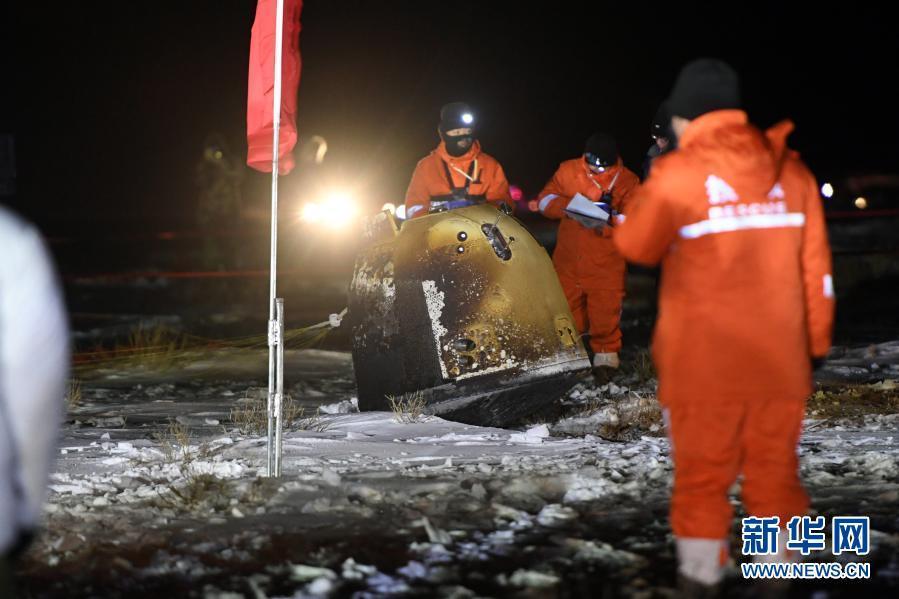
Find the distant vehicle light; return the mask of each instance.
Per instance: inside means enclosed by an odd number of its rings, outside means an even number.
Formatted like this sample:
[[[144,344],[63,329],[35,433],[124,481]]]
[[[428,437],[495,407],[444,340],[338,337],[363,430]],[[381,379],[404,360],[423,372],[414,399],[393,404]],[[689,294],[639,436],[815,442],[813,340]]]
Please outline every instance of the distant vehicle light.
[[[828,199],[832,198],[834,194],[834,190],[833,186],[829,183],[825,183],[821,188],[821,193],[823,197]]]
[[[463,123],[468,124],[472,124],[474,120],[474,119],[473,115],[469,113],[466,113],[462,115],[462,119]]]
[[[510,196],[512,200],[517,202],[523,200],[524,196],[523,190],[519,186],[512,184],[514,185],[510,185]]]
[[[868,203],[865,197],[859,197],[855,199],[855,207],[862,210],[867,208],[868,207]]]
[[[396,206],[392,203],[387,202],[383,205],[381,209],[383,211],[387,211],[391,213],[392,214],[396,214]]]

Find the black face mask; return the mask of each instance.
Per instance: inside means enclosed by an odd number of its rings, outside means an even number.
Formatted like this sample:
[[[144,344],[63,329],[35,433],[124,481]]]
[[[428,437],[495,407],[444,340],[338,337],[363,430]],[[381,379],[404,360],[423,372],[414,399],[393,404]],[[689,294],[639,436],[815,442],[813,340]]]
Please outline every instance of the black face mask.
[[[460,157],[470,150],[474,143],[474,138],[470,136],[443,136],[443,138],[447,152],[451,156],[456,157]],[[459,144],[464,141],[468,141],[469,143],[463,147]]]

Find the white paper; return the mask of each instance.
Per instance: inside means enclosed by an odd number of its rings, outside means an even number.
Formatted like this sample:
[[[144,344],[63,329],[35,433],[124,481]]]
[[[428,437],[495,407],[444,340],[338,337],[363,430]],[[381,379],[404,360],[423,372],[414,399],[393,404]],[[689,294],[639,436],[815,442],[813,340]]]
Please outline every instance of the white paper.
[[[582,216],[606,222],[610,219],[610,214],[595,204],[585,196],[577,192],[564,210]]]

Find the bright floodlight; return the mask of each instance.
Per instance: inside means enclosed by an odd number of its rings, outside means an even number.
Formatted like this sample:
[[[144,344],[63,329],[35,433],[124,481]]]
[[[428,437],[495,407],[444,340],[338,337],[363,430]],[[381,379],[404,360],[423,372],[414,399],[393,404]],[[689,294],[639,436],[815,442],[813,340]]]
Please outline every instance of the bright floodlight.
[[[357,210],[356,206],[352,198],[349,194],[342,192],[334,192],[327,197],[322,204],[324,212],[324,224],[330,228],[338,229],[346,226],[354,220]]]
[[[465,124],[469,124],[473,123],[474,118],[472,114],[468,113],[464,113],[462,116],[462,120]]]
[[[829,183],[825,183],[821,189],[821,193],[824,198],[832,198],[834,194],[834,190],[833,186]]]
[[[855,206],[859,209],[866,209],[868,205],[866,198],[862,197],[858,197],[855,201]]]
[[[321,221],[324,215],[324,212],[319,204],[313,202],[309,202],[304,205],[301,212],[300,217],[303,222],[310,223],[317,223]]]

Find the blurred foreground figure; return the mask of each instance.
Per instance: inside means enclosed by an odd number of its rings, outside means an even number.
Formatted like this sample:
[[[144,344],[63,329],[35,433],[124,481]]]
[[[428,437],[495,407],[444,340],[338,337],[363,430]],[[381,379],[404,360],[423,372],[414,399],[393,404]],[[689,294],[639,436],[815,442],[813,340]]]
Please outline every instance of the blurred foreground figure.
[[[70,355],[67,322],[62,298],[49,257],[37,231],[0,206],[0,597],[12,597],[13,593],[10,575],[12,560],[25,549],[38,524],[61,417]]]
[[[667,101],[678,149],[656,159],[647,182],[637,190],[627,220],[615,231],[614,242],[624,257],[639,264],[662,264],[659,316],[652,347],[659,383],[659,399],[666,411],[675,469],[670,521],[676,538],[681,584],[689,595],[706,596],[715,590],[723,575],[733,511],[728,499],[728,488],[742,474],[742,498],[749,516],[778,517],[783,528],[792,517],[804,515],[809,503],[798,476],[797,450],[806,398],[812,390],[812,359],[825,356],[830,346],[834,306],[830,256],[821,201],[814,176],[785,143],[793,124],[784,122],[763,133],[749,123],[740,106],[739,80],[732,68],[721,61],[706,59],[693,62],[683,68]],[[782,544],[769,560],[783,562],[794,559]]]
[[[510,195],[509,184],[500,164],[496,159],[482,151],[477,136],[477,120],[472,110],[467,104],[456,102],[445,105],[441,110],[438,131],[441,141],[437,148],[417,164],[406,194],[405,205],[407,218],[420,217],[430,213],[444,211],[479,203],[488,202],[499,208],[504,207],[511,212],[514,206]]]

